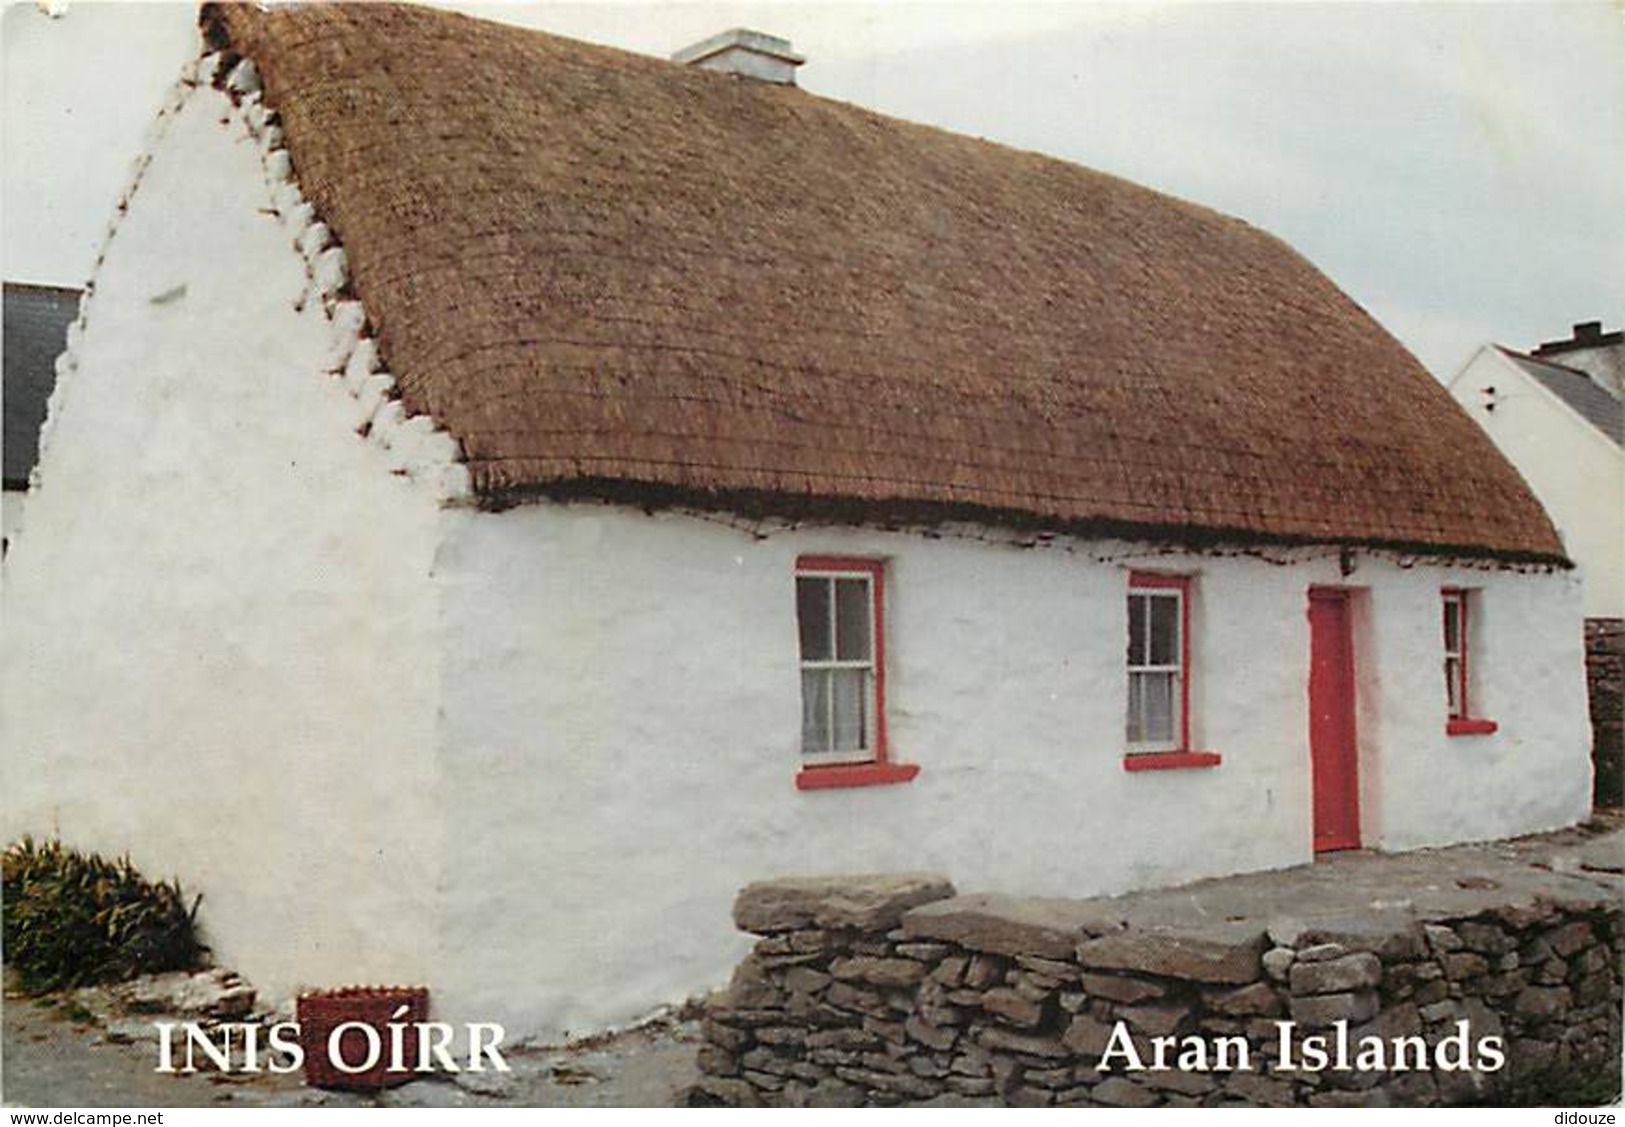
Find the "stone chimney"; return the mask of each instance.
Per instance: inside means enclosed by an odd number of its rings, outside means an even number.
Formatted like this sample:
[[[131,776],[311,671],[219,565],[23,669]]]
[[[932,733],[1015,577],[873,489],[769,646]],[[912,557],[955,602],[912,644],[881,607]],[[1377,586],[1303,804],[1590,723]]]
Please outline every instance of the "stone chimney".
[[[1598,385],[1617,399],[1625,400],[1625,333],[1620,330],[1604,331],[1602,321],[1573,323],[1571,339],[1544,342],[1532,351],[1532,355],[1585,373]]]
[[[673,62],[724,72],[776,84],[795,85],[794,70],[805,62],[805,58],[793,51],[788,40],[742,28],[735,28],[704,40],[678,51],[671,56]]]

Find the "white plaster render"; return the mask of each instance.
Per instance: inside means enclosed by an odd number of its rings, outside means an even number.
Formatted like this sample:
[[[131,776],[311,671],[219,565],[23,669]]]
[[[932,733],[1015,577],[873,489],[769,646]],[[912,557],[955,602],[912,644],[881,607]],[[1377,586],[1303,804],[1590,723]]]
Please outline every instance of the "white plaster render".
[[[24,510],[26,506],[26,491],[7,489],[0,493],[0,538],[7,546],[14,541],[21,532],[24,521]]]
[[[366,333],[367,319],[363,303],[343,297],[349,282],[346,254],[299,189],[290,153],[281,147],[282,134],[274,111],[264,106],[257,70],[251,60],[242,59],[223,82],[237,99],[235,120],[256,140],[263,159],[264,176],[274,207],[307,265],[308,284],[294,301],[297,310],[313,302],[325,311],[330,321],[328,347],[322,360],[323,369],[339,376],[356,403],[354,428],[388,452],[388,470],[428,480],[443,501],[465,501],[471,498],[471,483],[457,442],[425,415],[407,416],[396,399],[394,378],[381,368],[375,341]],[[212,75],[219,64],[206,60],[198,65],[198,76]]]
[[[794,85],[796,64],[746,48],[730,47],[703,59],[695,61],[692,65],[702,69],[712,70],[777,84]]]
[[[440,624],[430,577],[444,501],[458,492],[449,440],[408,421],[372,426],[362,440],[354,390],[337,374],[355,354],[360,324],[349,304],[300,299],[314,284],[296,243],[310,222],[302,200],[273,217],[266,161],[276,153],[255,142],[250,115],[208,84],[211,59],[166,103],[151,153],[138,163],[59,369],[25,535],[6,561],[2,748],[5,834],[57,834],[78,847],[125,853],[153,875],[176,874],[205,897],[202,915],[214,952],[275,998],[303,985],[435,978],[442,963],[437,917],[444,871],[435,738]]]
[[[1625,617],[1625,452],[1492,345],[1481,348],[1449,384],[1453,395],[1522,474],[1559,529],[1568,552],[1578,566],[1584,587],[1585,614],[1594,617]],[[1493,397],[1484,394],[1487,386],[1497,389]]]
[[[1588,812],[1589,776],[1575,583],[1568,574],[1441,566],[1357,554],[1354,574],[1342,577],[1335,551],[1281,553],[1282,561],[1155,553],[1126,544],[1035,547],[845,529],[751,532],[681,514],[648,516],[610,507],[538,505],[501,513],[451,512],[436,572],[446,624],[442,739],[449,870],[480,875],[447,888],[446,949],[479,954],[444,968],[438,996],[456,1013],[480,1013],[528,1031],[588,1030],[722,981],[745,941],[729,932],[729,903],[738,886],[763,876],[930,868],[950,873],[961,889],[1087,896],[1311,860],[1307,590],[1312,583],[1355,588],[1363,608],[1360,661],[1368,777],[1383,780],[1366,807],[1367,845],[1394,847],[1532,832],[1575,822]],[[894,757],[923,768],[912,783],[850,790],[796,791],[800,711],[792,575],[798,553],[853,554],[887,559],[888,718]],[[1216,769],[1124,772],[1126,585],[1130,566],[1194,574],[1193,744],[1224,756]],[[1474,678],[1498,735],[1447,737],[1439,595],[1446,584],[1478,588],[1482,607]]]
[[[1571,572],[1538,578],[1505,573],[1419,567],[1396,571],[1371,585],[1361,608],[1368,614],[1365,653],[1356,653],[1365,688],[1374,687],[1376,701],[1362,710],[1360,721],[1375,731],[1362,750],[1375,778],[1378,802],[1362,811],[1367,844],[1393,850],[1504,837],[1556,828],[1582,820],[1590,809],[1591,769],[1580,583]],[[1500,730],[1490,735],[1446,736],[1439,587],[1443,584],[1469,590],[1469,713],[1496,722]]]
[[[716,35],[678,51],[671,57],[674,62],[773,83],[794,85],[796,68],[805,62],[804,57],[794,52],[788,40],[738,27]]]

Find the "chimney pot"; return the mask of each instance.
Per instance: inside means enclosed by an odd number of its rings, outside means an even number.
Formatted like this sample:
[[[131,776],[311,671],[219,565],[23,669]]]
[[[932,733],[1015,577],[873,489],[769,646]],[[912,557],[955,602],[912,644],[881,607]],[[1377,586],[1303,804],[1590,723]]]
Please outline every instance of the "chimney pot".
[[[793,51],[788,40],[743,28],[735,28],[681,49],[670,56],[673,62],[714,70],[777,84],[795,85],[794,70],[805,62],[805,58]]]

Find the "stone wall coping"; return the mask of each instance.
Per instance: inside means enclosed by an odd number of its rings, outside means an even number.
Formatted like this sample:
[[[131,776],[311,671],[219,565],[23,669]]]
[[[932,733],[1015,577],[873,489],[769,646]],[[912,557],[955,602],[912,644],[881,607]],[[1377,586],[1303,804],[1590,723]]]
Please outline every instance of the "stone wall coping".
[[[1018,896],[993,893],[976,893],[939,901],[908,911],[902,918],[903,934],[912,939],[951,941],[969,949],[1008,955],[1026,955],[1070,961],[1080,940],[1123,929],[1125,925],[1120,911],[1103,901]]]
[[[1081,942],[1075,954],[1080,963],[1090,968],[1120,970],[1191,981],[1219,984],[1245,984],[1261,977],[1261,955],[1267,944],[1266,927],[1259,921],[1212,920],[1181,926],[1141,927]]]
[[[914,907],[955,896],[955,888],[945,875],[926,873],[899,873],[801,877],[755,882],[745,887],[735,900],[733,915],[736,928],[761,935],[808,928],[881,932],[894,928],[905,912]]]

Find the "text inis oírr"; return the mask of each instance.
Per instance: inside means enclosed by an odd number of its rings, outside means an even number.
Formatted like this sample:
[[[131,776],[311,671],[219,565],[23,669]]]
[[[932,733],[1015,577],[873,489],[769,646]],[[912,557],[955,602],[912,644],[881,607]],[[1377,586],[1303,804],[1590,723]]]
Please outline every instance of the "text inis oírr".
[[[457,1028],[442,1022],[389,1022],[380,1029],[371,1023],[352,1021],[335,1025],[322,1048],[333,1069],[353,1076],[380,1068],[392,1073],[511,1071],[499,1049],[505,1032],[500,1024],[475,1022],[465,1023],[467,1054],[459,1064],[451,1048]],[[199,1058],[216,1071],[291,1073],[303,1068],[305,1057],[298,1022],[289,1021],[267,1026],[250,1023],[224,1023],[207,1028],[197,1023],[153,1023],[159,1034],[157,1072],[196,1072]],[[416,1032],[415,1052],[410,1044],[409,1032]]]

